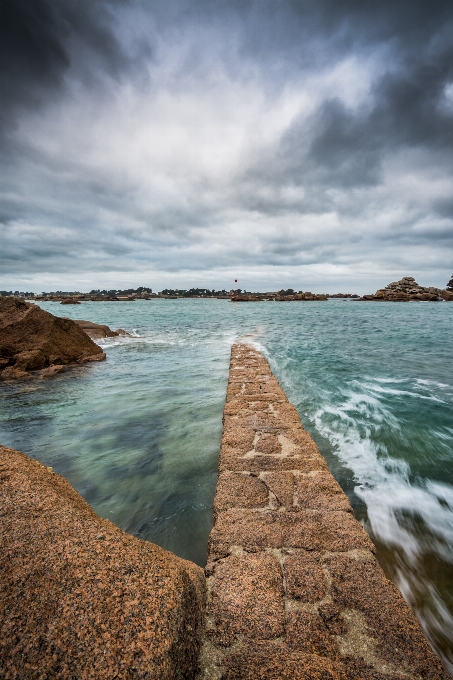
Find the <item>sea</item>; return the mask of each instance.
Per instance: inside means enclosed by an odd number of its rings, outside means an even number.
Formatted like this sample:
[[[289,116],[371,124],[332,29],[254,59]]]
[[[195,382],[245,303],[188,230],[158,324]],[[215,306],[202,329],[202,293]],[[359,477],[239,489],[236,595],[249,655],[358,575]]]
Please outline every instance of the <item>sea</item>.
[[[108,356],[105,362],[75,366],[53,378],[1,385],[0,443],[24,452],[65,476],[102,518],[107,518],[124,530],[204,566],[210,530],[231,345],[240,338],[261,350],[351,502],[356,516],[375,543],[380,564],[414,610],[434,650],[453,675],[453,303],[378,303],[336,299],[326,301],[234,303],[215,299],[157,299],[128,302],[87,302],[74,306],[40,302],[42,308],[58,316],[88,320],[127,330],[132,337],[116,337],[99,341]]]

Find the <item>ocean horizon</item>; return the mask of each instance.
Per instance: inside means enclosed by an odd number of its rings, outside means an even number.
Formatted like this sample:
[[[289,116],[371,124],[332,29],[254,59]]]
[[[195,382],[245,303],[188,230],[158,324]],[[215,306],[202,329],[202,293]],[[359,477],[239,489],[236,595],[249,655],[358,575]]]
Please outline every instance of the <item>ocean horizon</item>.
[[[453,372],[450,341],[453,336],[453,305],[446,303],[405,304],[361,302],[333,299],[324,302],[232,304],[229,300],[201,299],[159,300],[127,302],[87,302],[76,306],[40,301],[39,306],[55,315],[101,323],[128,331],[132,337],[116,337],[98,341],[108,356],[106,362],[72,367],[53,378],[1,386],[0,442],[34,457],[64,476],[99,514],[129,532],[204,566],[210,529],[231,344],[240,338],[262,352],[353,506],[354,512],[375,543],[379,562],[416,613],[429,640],[451,673],[453,669]]]

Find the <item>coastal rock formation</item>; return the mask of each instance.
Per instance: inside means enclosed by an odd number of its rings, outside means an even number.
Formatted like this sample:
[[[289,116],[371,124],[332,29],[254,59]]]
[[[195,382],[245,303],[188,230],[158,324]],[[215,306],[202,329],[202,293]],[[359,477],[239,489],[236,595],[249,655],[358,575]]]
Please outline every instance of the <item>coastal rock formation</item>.
[[[314,294],[310,292],[296,294],[292,295],[278,296],[274,297],[276,301],[324,301],[328,299],[328,295],[322,294]]]
[[[353,294],[349,293],[347,294],[341,293],[338,293],[334,294],[330,294],[329,293],[328,298],[342,298],[340,299],[349,298],[357,298],[361,297],[357,294]]]
[[[99,680],[146,678],[156,680],[193,679],[197,662],[204,604],[205,583],[202,569],[150,543],[130,536],[108,521],[100,518],[65,479],[43,465],[14,450],[0,447],[0,676],[6,680],[21,678],[29,680],[81,678]]]
[[[131,335],[122,329],[118,329],[117,331],[113,331],[106,325],[97,324],[93,322],[82,320],[74,320],[74,323],[78,325],[90,338],[95,339],[100,339],[108,337],[127,336]]]
[[[219,476],[214,504],[214,525],[210,535],[207,567],[208,597],[205,637],[201,655],[199,680],[315,680],[387,680],[409,678],[445,680],[450,677],[430,648],[414,615],[395,586],[386,578],[374,555],[375,549],[369,537],[354,516],[348,499],[332,475],[309,434],[303,429],[296,409],[290,404],[266,361],[257,351],[246,345],[236,344],[232,350],[219,465]]]
[[[76,298],[63,298],[65,299],[61,300],[60,304],[66,305],[69,304],[81,304],[79,300]]]
[[[34,304],[27,303],[18,298],[8,297],[0,297],[0,378],[5,379],[31,377],[28,372],[55,366],[62,366],[66,364],[93,361],[101,361],[105,359],[105,353],[72,320],[56,317]]]
[[[288,302],[293,301],[323,301],[327,300],[329,296],[324,294],[314,294],[310,292],[305,293],[285,294],[286,295],[274,294],[263,295],[257,294],[243,294],[233,295],[231,298],[233,302],[248,302],[273,301],[278,301],[276,302],[284,301]]]
[[[390,283],[384,288],[379,290],[373,295],[367,295],[363,296],[362,300],[379,301],[453,301],[453,292],[433,287],[423,287],[418,284],[413,277],[405,276],[399,281]]]

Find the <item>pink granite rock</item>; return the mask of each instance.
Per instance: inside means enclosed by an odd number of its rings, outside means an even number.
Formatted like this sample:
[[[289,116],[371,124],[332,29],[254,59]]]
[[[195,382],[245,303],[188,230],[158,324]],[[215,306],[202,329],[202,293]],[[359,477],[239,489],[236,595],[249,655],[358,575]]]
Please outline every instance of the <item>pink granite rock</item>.
[[[105,359],[105,353],[71,320],[57,317],[43,310],[35,304],[28,303],[18,298],[0,296],[0,356],[2,360],[0,367],[0,379],[24,378],[29,371],[34,371],[50,366],[92,361],[101,361]]]
[[[16,451],[0,446],[0,677],[6,680],[73,679],[152,678],[158,680],[195,677],[202,624],[205,590],[203,570],[150,543],[128,535],[108,521],[100,518],[65,479],[43,465]]]

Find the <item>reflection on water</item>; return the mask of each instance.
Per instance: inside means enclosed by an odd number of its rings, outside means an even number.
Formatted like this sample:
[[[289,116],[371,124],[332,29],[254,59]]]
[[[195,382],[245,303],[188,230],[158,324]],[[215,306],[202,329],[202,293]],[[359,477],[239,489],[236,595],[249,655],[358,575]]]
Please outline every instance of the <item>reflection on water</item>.
[[[135,338],[114,338],[103,341],[109,359],[105,363],[74,368],[48,381],[1,387],[0,441],[51,465],[69,480],[100,514],[130,532],[204,565],[211,519],[230,347],[235,338],[245,335],[263,351],[353,505],[355,513],[375,541],[380,562],[418,614],[429,639],[452,673],[453,669],[453,369],[449,355],[453,326],[453,305],[402,305],[346,302],[234,305],[227,301],[206,300],[158,301],[126,303],[91,303],[69,310],[56,304],[42,305],[56,314],[83,318],[134,332]]]

